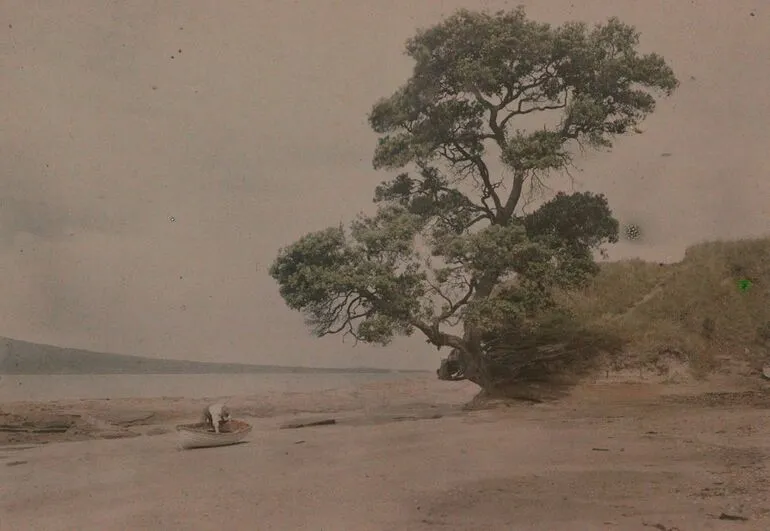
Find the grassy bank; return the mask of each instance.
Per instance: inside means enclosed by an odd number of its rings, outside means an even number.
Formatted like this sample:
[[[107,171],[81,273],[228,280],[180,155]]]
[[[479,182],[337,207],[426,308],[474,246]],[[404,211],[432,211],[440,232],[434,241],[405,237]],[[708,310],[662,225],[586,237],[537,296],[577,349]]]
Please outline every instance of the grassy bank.
[[[560,302],[570,310],[578,326],[618,337],[625,342],[622,352],[612,357],[612,365],[616,368],[659,365],[662,371],[674,361],[684,364],[697,376],[717,370],[743,370],[751,372],[770,361],[770,238],[707,242],[689,247],[681,263],[663,264],[634,260],[604,263],[598,276],[583,291],[559,295]]]

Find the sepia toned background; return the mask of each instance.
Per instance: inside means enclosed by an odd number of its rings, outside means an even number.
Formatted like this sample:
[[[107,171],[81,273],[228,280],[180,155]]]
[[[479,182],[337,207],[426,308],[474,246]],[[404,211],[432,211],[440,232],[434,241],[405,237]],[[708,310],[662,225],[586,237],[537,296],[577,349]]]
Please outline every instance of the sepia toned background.
[[[373,102],[395,90],[410,74],[411,64],[402,46],[418,27],[430,26],[457,8],[513,8],[518,2],[367,0],[326,1],[166,1],[4,0],[0,9],[0,336],[105,351],[197,360],[341,367],[361,365],[398,368],[434,368],[440,355],[420,338],[401,340],[386,349],[342,343],[340,338],[313,339],[298,315],[286,309],[266,271],[279,248],[307,232],[345,221],[371,206],[373,187],[389,175],[371,169],[371,156],[376,140],[365,120]],[[682,87],[643,124],[644,134],[620,139],[611,153],[590,154],[580,160],[576,181],[553,179],[553,189],[587,189],[606,194],[617,217],[643,227],[644,241],[610,248],[612,259],[636,256],[655,261],[679,261],[687,245],[706,239],[748,237],[770,232],[770,99],[770,5],[760,0],[573,0],[525,1],[530,17],[555,23],[576,19],[594,23],[615,15],[642,31],[642,50],[662,53],[677,72]]]

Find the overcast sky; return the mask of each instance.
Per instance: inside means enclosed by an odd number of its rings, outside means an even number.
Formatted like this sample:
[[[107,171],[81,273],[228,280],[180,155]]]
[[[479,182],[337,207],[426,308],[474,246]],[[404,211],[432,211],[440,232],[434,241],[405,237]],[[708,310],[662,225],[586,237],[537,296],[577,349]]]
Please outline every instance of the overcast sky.
[[[377,139],[365,122],[372,104],[404,83],[413,65],[403,54],[404,41],[418,28],[433,24],[457,8],[513,8],[516,2],[370,0],[170,1],[4,0],[0,13],[0,263],[0,335],[72,347],[173,358],[299,365],[434,368],[441,354],[418,337],[383,349],[311,337],[300,315],[287,310],[266,270],[280,248],[307,232],[345,221],[371,206],[372,188],[389,174],[372,170],[371,155]],[[770,53],[770,6],[764,1],[730,0],[543,0],[524,3],[531,17],[555,23],[577,18],[591,23],[616,15],[642,31],[642,48],[665,55],[681,80],[681,87],[643,126],[644,134],[621,139],[613,151],[583,158],[576,188],[606,193],[618,218],[638,222],[647,232],[644,244],[615,246],[609,253],[614,258],[637,256],[652,260],[679,261],[686,245],[705,239],[755,236],[770,231]],[[555,189],[567,187],[566,179],[554,179]]]

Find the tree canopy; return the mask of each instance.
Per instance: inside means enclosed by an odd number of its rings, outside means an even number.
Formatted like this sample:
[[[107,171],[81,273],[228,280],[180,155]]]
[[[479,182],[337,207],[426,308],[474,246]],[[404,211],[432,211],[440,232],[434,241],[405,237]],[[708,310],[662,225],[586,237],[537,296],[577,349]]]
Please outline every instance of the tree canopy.
[[[406,53],[416,62],[410,79],[390,96],[375,103],[368,121],[379,137],[373,160],[375,169],[405,170],[375,188],[376,215],[358,217],[353,223],[308,234],[280,251],[270,270],[288,307],[303,312],[316,335],[346,333],[366,342],[386,344],[396,335],[409,335],[419,329],[433,346],[455,348],[470,380],[486,385],[484,335],[504,327],[517,327],[551,304],[553,288],[571,289],[582,285],[598,271],[593,252],[617,241],[618,227],[604,195],[587,192],[557,195],[528,216],[517,211],[526,183],[538,184],[550,174],[570,170],[576,148],[610,148],[616,137],[636,131],[641,121],[655,109],[656,96],[670,95],[679,83],[661,55],[638,53],[639,33],[614,17],[594,27],[574,21],[556,27],[528,19],[521,8],[492,14],[460,10],[437,25],[420,31],[406,43]],[[543,116],[541,125],[527,129],[521,122],[538,114]],[[506,170],[495,175],[488,163],[496,155]]]

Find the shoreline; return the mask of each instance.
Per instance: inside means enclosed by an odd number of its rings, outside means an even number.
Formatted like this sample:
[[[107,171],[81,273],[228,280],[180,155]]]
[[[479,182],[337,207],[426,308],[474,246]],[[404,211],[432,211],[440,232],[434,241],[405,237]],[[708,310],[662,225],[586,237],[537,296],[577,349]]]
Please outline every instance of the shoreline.
[[[264,426],[295,420],[298,416],[333,417],[345,423],[369,423],[408,418],[428,418],[434,415],[446,416],[463,413],[481,390],[469,381],[445,382],[430,375],[356,384],[333,389],[311,390],[302,392],[273,390],[251,395],[223,395],[200,398],[178,396],[64,399],[39,401],[29,400],[0,402],[0,447],[21,444],[41,444],[164,435],[173,432],[178,424],[197,422],[204,407],[212,402],[224,402],[230,407],[234,417]],[[613,404],[601,404],[608,397],[618,405],[630,400],[639,403],[666,396],[698,396],[712,391],[740,393],[752,389],[767,390],[768,386],[750,379],[733,377],[715,378],[709,381],[667,384],[659,380],[642,380],[617,375],[607,380],[586,382],[557,392],[562,398],[546,398],[541,407],[607,407]],[[536,404],[536,401],[511,401],[506,405],[516,407]],[[549,396],[549,387],[539,390],[545,398]],[[492,408],[501,404],[497,401],[492,401]]]
[[[131,398],[73,399],[42,401],[17,401],[0,403],[0,446],[19,444],[66,442],[162,435],[172,432],[176,424],[196,422],[205,406],[218,400],[227,403],[235,417],[255,423],[267,419],[282,419],[305,415],[335,415],[339,417],[401,416],[439,410],[444,414],[459,408],[478,392],[478,387],[468,382],[438,382],[435,376],[366,383],[337,389],[305,392],[286,392],[276,391],[246,396],[221,396],[206,398],[169,397]],[[420,398],[426,395],[432,396],[430,404]]]
[[[7,478],[0,489],[0,529],[61,530],[148,529],[331,530],[414,531],[486,531],[491,529],[566,530],[722,529],[727,518],[736,529],[770,529],[770,505],[766,495],[770,480],[770,425],[765,421],[770,404],[769,386],[664,385],[653,383],[593,383],[578,387],[559,401],[540,403],[490,403],[482,407],[467,407],[478,391],[474,384],[422,379],[373,383],[352,389],[305,393],[275,393],[229,398],[234,417],[247,420],[254,428],[244,445],[184,451],[177,449],[173,425],[197,418],[205,401],[180,398],[95,400],[2,404],[3,413],[74,415],[96,431],[69,430],[0,446],[0,468]],[[281,429],[288,422],[320,420],[334,418],[334,425]]]

